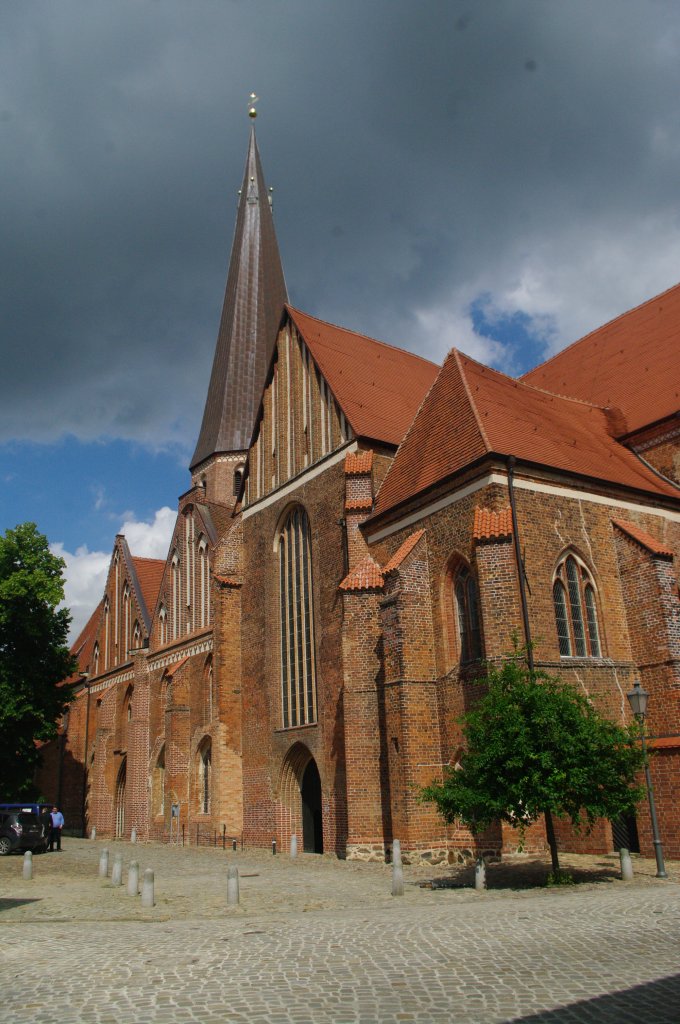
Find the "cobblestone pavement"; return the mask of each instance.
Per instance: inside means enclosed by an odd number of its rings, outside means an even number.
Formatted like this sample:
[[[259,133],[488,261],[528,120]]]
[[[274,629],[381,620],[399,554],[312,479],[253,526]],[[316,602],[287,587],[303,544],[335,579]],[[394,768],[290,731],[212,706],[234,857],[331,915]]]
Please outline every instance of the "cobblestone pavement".
[[[680,1024],[680,865],[672,865],[669,881],[656,880],[651,862],[637,860],[634,883],[617,881],[615,858],[564,858],[585,883],[554,890],[530,885],[545,868],[523,860],[489,869],[491,889],[482,895],[462,885],[471,875],[450,869],[405,867],[405,897],[390,897],[390,867],[305,855],[294,861],[260,851],[243,853],[110,843],[109,849],[156,871],[156,907],[145,911],[126,891],[97,876],[98,860],[105,843],[64,839],[64,852],[34,857],[34,880],[22,881],[22,856],[0,858],[1,1018],[9,1023],[178,1024],[218,1020],[254,1024],[392,1024],[399,1022],[463,1024],[624,1024]],[[226,905],[226,867],[237,862],[241,873],[241,905],[235,909]],[[420,888],[427,879],[442,887]]]

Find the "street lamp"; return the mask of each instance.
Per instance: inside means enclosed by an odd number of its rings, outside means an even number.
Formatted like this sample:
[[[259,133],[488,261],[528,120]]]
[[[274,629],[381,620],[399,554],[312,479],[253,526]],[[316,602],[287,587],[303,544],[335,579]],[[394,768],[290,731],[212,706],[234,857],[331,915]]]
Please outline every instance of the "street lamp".
[[[636,680],[632,690],[626,695],[633,714],[640,727],[640,732],[647,791],[648,797],[657,870],[656,877],[661,878],[666,878],[667,874],[665,869],[662,845],[660,838],[654,798],[653,788],[648,759],[644,724],[646,716],[649,693],[642,688],[640,682]]]

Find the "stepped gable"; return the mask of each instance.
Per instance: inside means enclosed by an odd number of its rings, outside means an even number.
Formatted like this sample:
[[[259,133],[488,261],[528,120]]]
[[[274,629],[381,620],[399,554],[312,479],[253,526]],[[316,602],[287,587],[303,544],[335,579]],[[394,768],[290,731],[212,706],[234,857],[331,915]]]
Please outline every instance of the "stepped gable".
[[[439,367],[430,361],[401,349],[324,322],[287,305],[288,314],[307,345],[318,367],[342,409],[356,436],[395,445],[401,442],[424,397],[437,375]]]
[[[247,450],[255,422],[260,398],[287,295],[272,213],[253,127],[251,134],[239,204],[224,301],[211,375],[199,437],[190,466],[192,470],[216,453]]]
[[[646,426],[678,413],[680,409],[680,283],[590,333],[522,377],[523,382],[560,394],[578,398],[597,405],[620,410],[624,420],[616,434],[621,436],[635,432]]]
[[[666,497],[680,498],[680,490],[661,478],[609,434],[607,413],[601,408],[532,387],[485,366],[452,349],[390,467],[379,492],[370,521],[489,455],[514,456],[521,461]]]

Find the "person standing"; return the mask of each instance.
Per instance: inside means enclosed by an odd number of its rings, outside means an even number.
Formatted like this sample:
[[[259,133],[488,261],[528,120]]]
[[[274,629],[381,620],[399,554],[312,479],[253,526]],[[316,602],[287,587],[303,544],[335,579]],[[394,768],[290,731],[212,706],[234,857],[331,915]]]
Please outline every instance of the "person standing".
[[[53,806],[50,817],[51,821],[49,851],[52,852],[56,841],[56,850],[61,852],[61,835],[64,824],[64,818],[57,806]]]

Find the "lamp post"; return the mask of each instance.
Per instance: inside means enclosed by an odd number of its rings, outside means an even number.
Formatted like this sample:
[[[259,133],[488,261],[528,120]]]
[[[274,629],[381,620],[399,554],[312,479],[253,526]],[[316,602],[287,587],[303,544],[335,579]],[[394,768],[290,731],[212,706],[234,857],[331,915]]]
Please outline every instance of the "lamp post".
[[[661,878],[667,878],[656,812],[652,782],[648,759],[644,724],[646,716],[649,693],[642,688],[640,682],[636,680],[632,690],[626,695],[633,714],[640,727],[641,742],[644,761],[644,766],[652,829],[653,841],[657,868],[656,877]]]

